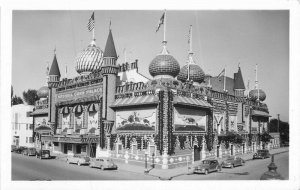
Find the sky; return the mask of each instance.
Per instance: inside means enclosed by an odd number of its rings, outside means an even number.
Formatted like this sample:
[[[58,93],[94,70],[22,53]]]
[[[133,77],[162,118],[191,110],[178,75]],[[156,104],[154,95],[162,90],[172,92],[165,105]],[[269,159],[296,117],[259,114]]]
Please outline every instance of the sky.
[[[183,11],[167,10],[166,32],[167,48],[170,53],[179,62],[181,67],[186,63],[188,52],[188,36],[189,26],[193,25],[193,43],[194,61],[206,72],[216,77],[226,66],[226,75],[232,77],[240,64],[245,85],[250,79],[250,89],[254,89],[255,73],[255,65],[258,64],[258,75],[259,87],[265,91],[267,96],[265,101],[268,105],[271,117],[275,117],[279,114],[282,121],[289,121],[289,10],[255,10],[249,11],[245,10],[207,11]],[[75,70],[75,58],[90,42],[93,34],[87,30],[87,23],[93,11],[19,11],[13,11],[13,22],[12,83],[15,94],[22,97],[22,92],[28,89],[38,89],[46,84],[46,65],[51,65],[55,48],[61,75],[70,78],[78,76]],[[157,10],[140,10],[114,11],[110,10],[102,11],[95,11],[95,34],[97,46],[104,50],[105,43],[108,35],[110,19],[116,49],[119,56],[118,63],[123,63],[125,59],[124,52],[126,52],[128,62],[138,59],[140,73],[150,78],[148,67],[151,61],[162,50],[163,27],[156,33],[156,28],[163,11]],[[68,73],[64,72],[67,66]]]

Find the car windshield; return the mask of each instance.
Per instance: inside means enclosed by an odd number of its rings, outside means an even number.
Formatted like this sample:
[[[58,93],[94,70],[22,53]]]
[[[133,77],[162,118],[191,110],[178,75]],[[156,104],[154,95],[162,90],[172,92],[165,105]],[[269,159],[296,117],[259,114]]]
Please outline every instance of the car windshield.
[[[42,153],[49,153],[49,150],[43,150]]]

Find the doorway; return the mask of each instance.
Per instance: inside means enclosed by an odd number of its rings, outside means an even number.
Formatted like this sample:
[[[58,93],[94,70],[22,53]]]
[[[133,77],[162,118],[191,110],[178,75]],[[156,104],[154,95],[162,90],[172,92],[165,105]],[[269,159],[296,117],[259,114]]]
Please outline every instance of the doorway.
[[[231,157],[233,154],[233,145],[231,145],[230,151],[231,153]]]
[[[66,154],[68,153],[68,144],[66,143],[65,142],[64,147],[63,153]]]
[[[243,144],[242,148],[242,152],[244,155],[245,151],[245,144]]]
[[[200,148],[196,145],[194,145],[194,161],[196,161],[200,160],[201,156],[200,158]]]
[[[219,154],[220,148],[220,146],[217,146],[217,158],[219,158],[220,152]]]

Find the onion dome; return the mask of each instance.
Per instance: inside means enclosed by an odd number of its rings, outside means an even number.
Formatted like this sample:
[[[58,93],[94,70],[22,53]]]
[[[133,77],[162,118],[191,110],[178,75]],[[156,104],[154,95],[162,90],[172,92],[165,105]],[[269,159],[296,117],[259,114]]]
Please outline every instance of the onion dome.
[[[173,77],[173,78],[177,76],[180,70],[180,66],[177,60],[171,55],[167,52],[166,47],[166,43],[164,40],[163,45],[164,43],[162,52],[155,57],[151,62],[149,66],[149,72],[153,78],[164,78]]]
[[[177,79],[183,82],[187,81],[188,77],[188,67],[189,69],[189,80],[193,80],[191,81],[201,83],[204,81],[205,75],[205,74],[202,69],[198,65],[194,64],[186,64],[186,65],[182,67],[178,76]]]
[[[92,40],[92,41],[89,46],[80,53],[78,55],[76,59],[76,71],[80,74],[88,74],[96,70],[99,70],[103,59],[103,52],[100,48],[96,46],[95,40]]]
[[[182,82],[191,81],[199,83],[199,84],[203,82],[205,77],[205,73],[203,71],[200,66],[196,65],[193,59],[192,44],[192,25],[190,26],[189,35],[189,52],[187,64],[182,67],[178,76],[177,79],[181,81]]]
[[[250,91],[249,94],[250,99],[254,101],[258,99],[258,93],[259,95],[259,99],[260,101],[264,101],[266,98],[266,94],[263,90],[259,89],[254,89]]]
[[[40,88],[37,92],[37,96],[40,98],[47,98],[49,93],[49,88],[46,86],[44,86]]]

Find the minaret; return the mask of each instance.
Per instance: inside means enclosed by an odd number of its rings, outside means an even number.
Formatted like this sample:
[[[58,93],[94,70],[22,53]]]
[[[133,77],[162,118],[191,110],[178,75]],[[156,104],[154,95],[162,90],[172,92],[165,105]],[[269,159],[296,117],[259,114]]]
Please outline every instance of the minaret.
[[[53,60],[49,73],[49,78],[48,82],[49,92],[48,113],[49,113],[48,117],[50,125],[52,128],[52,129],[56,128],[52,125],[55,125],[56,117],[55,111],[56,97],[56,89],[61,76],[57,60],[56,55],[56,50],[54,50],[54,56]]]
[[[259,92],[258,79],[258,68],[256,63],[255,72],[256,76],[255,81],[255,89],[256,89],[258,94],[257,95],[257,100],[259,103]]]
[[[113,103],[115,100],[116,81],[117,81],[118,66],[116,66],[116,62],[118,58],[115,47],[111,29],[109,29],[109,33],[106,44],[103,56],[103,62],[101,67],[101,71],[103,75],[103,106],[102,115],[103,119],[109,121],[113,121],[115,120],[115,116],[114,112],[110,107]]]

